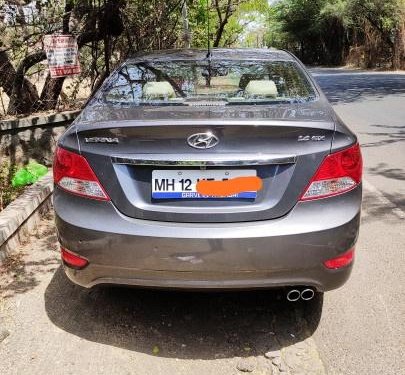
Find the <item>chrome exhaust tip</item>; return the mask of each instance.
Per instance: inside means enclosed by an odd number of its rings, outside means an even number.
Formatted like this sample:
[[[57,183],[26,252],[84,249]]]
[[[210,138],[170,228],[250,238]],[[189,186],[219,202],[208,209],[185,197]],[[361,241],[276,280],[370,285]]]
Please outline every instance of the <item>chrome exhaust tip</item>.
[[[308,301],[314,298],[315,294],[314,290],[307,288],[309,289],[304,289],[301,293],[301,299],[305,301]]]
[[[288,301],[293,302],[295,302],[299,300],[301,296],[301,295],[300,291],[296,289],[293,289],[288,292],[286,297]]]

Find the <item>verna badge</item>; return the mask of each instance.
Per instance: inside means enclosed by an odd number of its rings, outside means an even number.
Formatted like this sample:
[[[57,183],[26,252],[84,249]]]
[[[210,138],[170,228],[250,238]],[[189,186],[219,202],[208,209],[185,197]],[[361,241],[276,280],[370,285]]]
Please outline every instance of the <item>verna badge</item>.
[[[201,149],[208,149],[216,146],[219,142],[219,138],[210,132],[205,132],[207,133],[197,133],[192,135],[187,138],[187,141],[188,145],[194,148]]]
[[[85,143],[104,143],[113,144],[117,144],[119,143],[119,139],[118,138],[104,137],[86,137],[85,139]]]

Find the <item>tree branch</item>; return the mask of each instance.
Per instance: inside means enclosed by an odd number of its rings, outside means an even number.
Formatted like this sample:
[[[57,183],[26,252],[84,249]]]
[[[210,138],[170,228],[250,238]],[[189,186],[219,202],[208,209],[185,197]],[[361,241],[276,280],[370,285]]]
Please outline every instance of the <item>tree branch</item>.
[[[222,22],[222,15],[219,3],[219,0],[215,0],[215,6],[217,13],[220,25]],[[208,17],[210,16],[208,15],[207,15]]]

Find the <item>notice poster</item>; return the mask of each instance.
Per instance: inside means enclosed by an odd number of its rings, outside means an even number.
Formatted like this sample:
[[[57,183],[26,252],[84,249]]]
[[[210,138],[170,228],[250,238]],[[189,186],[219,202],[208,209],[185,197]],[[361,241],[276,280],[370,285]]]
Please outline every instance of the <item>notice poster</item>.
[[[78,57],[78,50],[77,41],[75,37],[71,35],[46,35],[44,38],[44,48],[46,53],[50,74],[52,78],[69,76],[72,75],[81,74],[80,65]]]

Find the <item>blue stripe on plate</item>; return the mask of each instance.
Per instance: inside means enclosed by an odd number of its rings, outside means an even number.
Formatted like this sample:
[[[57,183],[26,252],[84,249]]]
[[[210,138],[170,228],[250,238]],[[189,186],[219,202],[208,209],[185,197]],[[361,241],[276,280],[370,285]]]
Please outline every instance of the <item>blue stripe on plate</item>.
[[[217,197],[200,195],[199,193],[195,192],[152,192],[152,198],[155,199],[216,199],[214,198],[221,199],[223,198],[228,199],[242,198],[245,199],[255,199],[257,196],[257,192],[244,192],[230,196],[224,197]]]

